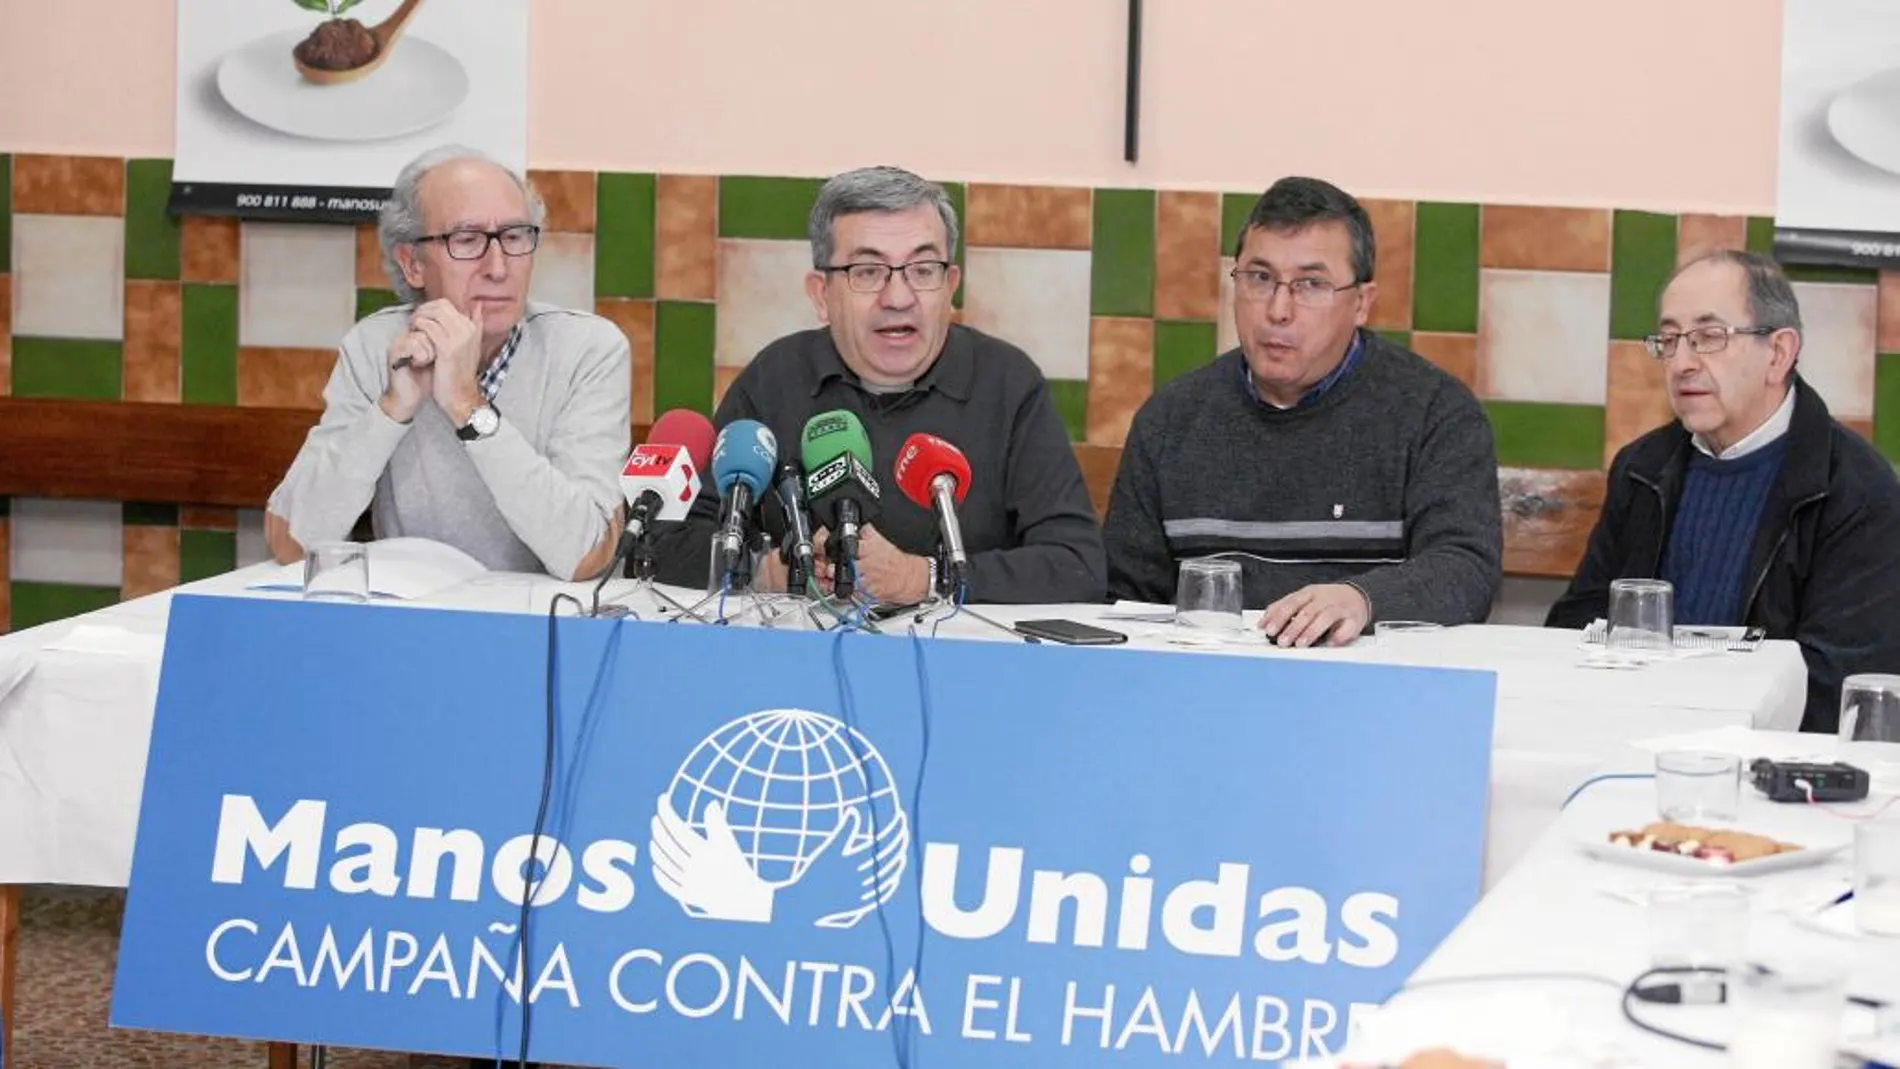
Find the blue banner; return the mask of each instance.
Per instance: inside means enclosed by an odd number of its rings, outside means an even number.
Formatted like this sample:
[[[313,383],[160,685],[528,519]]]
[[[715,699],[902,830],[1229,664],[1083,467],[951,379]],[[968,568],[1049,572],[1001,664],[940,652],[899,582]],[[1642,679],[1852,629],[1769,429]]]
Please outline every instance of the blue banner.
[[[527,1010],[533,1058],[577,1065],[1059,1066],[1266,1062],[1338,1049],[1354,1006],[1386,998],[1465,914],[1479,894],[1495,678],[1487,673],[1241,657],[566,619],[551,630],[545,617],[181,596],[174,599],[114,990],[115,1026],[513,1059]],[[552,787],[541,804],[550,691],[554,693]]]

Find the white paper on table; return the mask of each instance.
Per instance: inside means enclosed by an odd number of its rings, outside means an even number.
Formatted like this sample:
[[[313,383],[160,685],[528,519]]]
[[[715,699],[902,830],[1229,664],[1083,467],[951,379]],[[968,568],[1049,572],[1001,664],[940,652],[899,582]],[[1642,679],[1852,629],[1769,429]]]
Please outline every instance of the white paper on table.
[[[370,590],[373,597],[415,601],[484,575],[488,570],[472,557],[450,545],[429,539],[404,537],[374,541],[366,544]],[[251,590],[299,592],[303,589],[304,562],[298,561],[278,568],[250,586]]]
[[[1106,610],[1099,614],[1099,618],[1105,620],[1116,620],[1153,623],[1171,623],[1175,620],[1175,606],[1159,603],[1147,603],[1122,599],[1118,599]]]

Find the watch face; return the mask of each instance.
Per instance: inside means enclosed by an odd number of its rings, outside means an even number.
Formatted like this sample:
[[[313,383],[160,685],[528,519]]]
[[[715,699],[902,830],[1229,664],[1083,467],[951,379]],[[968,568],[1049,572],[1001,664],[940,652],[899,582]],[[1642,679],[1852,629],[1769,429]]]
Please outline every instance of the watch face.
[[[499,427],[499,415],[491,405],[484,405],[475,409],[471,415],[469,426],[482,436],[492,435]]]

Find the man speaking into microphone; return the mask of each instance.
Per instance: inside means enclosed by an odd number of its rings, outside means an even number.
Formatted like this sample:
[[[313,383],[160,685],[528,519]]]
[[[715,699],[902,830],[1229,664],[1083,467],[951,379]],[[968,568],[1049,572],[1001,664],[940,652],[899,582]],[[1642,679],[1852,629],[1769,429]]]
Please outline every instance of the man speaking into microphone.
[[[835,176],[820,191],[808,221],[814,268],[806,277],[806,293],[823,327],[782,337],[762,350],[729,388],[714,418],[718,426],[750,418],[768,425],[780,443],[801,442],[810,417],[837,409],[855,415],[868,438],[875,481],[895,488],[892,469],[905,440],[918,431],[937,436],[964,452],[972,473],[958,509],[967,565],[963,570],[964,596],[971,601],[1032,603],[1099,602],[1106,592],[1105,552],[1085,482],[1043,377],[1031,358],[1012,345],[951,321],[953,296],[961,276],[954,262],[958,228],[954,209],[942,188],[900,168],[872,167]],[[876,517],[857,531],[855,586],[884,603],[914,603],[929,597],[940,528],[937,514],[894,491],[880,494]],[[718,500],[703,492],[688,522],[662,536],[660,575],[667,582],[704,587],[708,582],[708,548],[718,517]],[[782,581],[783,568],[775,560],[761,577],[763,586]]]

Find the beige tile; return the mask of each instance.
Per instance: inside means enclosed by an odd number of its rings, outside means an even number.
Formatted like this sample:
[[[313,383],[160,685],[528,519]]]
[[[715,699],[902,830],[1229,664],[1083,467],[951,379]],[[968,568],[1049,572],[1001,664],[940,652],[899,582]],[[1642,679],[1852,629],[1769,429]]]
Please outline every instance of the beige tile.
[[[529,297],[563,308],[585,310],[593,305],[595,298],[595,237],[592,233],[543,232],[534,259]]]
[[[1481,267],[1527,270],[1608,271],[1610,267],[1611,213],[1603,209],[1595,209],[1485,205],[1481,210]]]
[[[1651,357],[1640,341],[1610,341],[1608,345],[1608,367],[1604,463],[1606,468],[1623,447],[1640,436],[1675,419],[1668,403],[1665,365]]]
[[[1085,381],[1089,378],[1091,258],[1087,252],[1038,249],[973,247],[965,250],[965,312],[968,325],[1022,348],[1050,379]]]
[[[12,280],[10,275],[0,274],[0,397],[11,396]],[[4,620],[0,618],[0,633],[5,630]]]
[[[1155,318],[1173,320],[1211,320],[1219,313],[1221,197],[1215,193],[1162,191],[1158,194],[1156,231]]]
[[[393,289],[392,284],[384,264],[377,227],[366,223],[355,227],[354,247],[355,251],[354,270],[354,287],[361,289]]]
[[[238,517],[236,509],[205,506],[179,506],[179,527],[185,529],[221,531],[238,531]]]
[[[12,210],[16,213],[38,213],[107,216],[124,215],[125,162],[122,158],[17,154],[12,159]]]
[[[1411,335],[1411,349],[1476,392],[1478,386],[1478,338],[1475,334],[1415,332]]]
[[[1800,375],[1824,398],[1833,417],[1842,421],[1871,419],[1873,415],[1878,296],[1876,286],[1823,283],[1796,283],[1793,287],[1802,313],[1803,345],[1799,360]]]
[[[179,538],[178,527],[168,526],[126,525],[123,535],[124,573],[121,595],[122,599],[130,599],[165,590],[178,585],[180,577]]]
[[[246,223],[240,229],[239,345],[266,348],[310,348],[335,346],[355,322],[355,233],[352,227],[298,223]]]
[[[632,420],[638,424],[651,424],[655,418],[655,305],[653,301],[621,298],[597,298],[595,312],[615,323],[628,338],[632,356]]]
[[[69,499],[13,498],[11,502],[12,547],[11,574],[12,581],[50,582],[118,588],[123,576],[123,509],[119,502]]]
[[[1152,392],[1153,370],[1154,319],[1097,317],[1091,320],[1087,410],[1087,441],[1092,445],[1123,446],[1133,416]]]
[[[236,284],[240,277],[240,232],[238,219],[190,215],[183,217],[181,227],[182,281],[201,283]]]
[[[1606,342],[1609,331],[1610,276],[1602,273],[1486,269],[1480,272],[1479,394],[1487,399],[1568,404],[1603,404],[1605,400]]]
[[[10,573],[11,544],[9,520],[0,516],[0,634],[6,634],[10,628],[10,592],[11,584]]]
[[[1091,244],[1092,190],[1085,188],[1042,186],[996,185],[973,183],[967,189],[965,215],[965,246],[1087,250]]]
[[[21,335],[108,340],[123,338],[124,226],[119,218],[72,215],[17,214],[13,214],[13,331]]]
[[[817,317],[804,291],[804,279],[811,269],[810,246],[804,241],[749,239],[720,239],[718,243],[718,267],[715,366],[743,368],[767,344],[787,334],[819,325]]]
[[[1218,270],[1221,287],[1219,312],[1216,320],[1217,330],[1217,351],[1223,353],[1230,351],[1238,345],[1238,335],[1235,319],[1235,303],[1233,282],[1231,274],[1236,264],[1232,256],[1223,256]]]
[[[1877,294],[1877,350],[1881,353],[1900,353],[1900,271],[1884,271],[1880,273]]]
[[[333,349],[246,346],[239,349],[237,359],[238,404],[247,407],[264,407],[321,411],[323,407],[322,393],[334,366],[337,352]]]
[[[1677,264],[1681,265],[1700,255],[1719,249],[1746,249],[1746,218],[1742,216],[1729,216],[1698,214],[1684,214],[1678,218]]]
[[[741,367],[720,366],[716,365],[714,369],[715,379],[713,386],[713,397],[712,402],[715,407],[722,402],[724,396],[733,383],[745,369]]]
[[[711,301],[717,298],[717,227],[718,177],[708,176],[661,175],[656,180],[655,288],[659,299]]]
[[[1369,325],[1375,328],[1407,330],[1411,327],[1414,283],[1415,241],[1415,203],[1411,201],[1375,200],[1361,201],[1373,224],[1376,250],[1375,277],[1377,284],[1377,295],[1369,317]]]
[[[181,379],[182,307],[180,283],[132,280],[125,283],[125,334],[123,354],[123,400],[135,402],[176,403],[180,401]]]
[[[529,181],[545,203],[546,213],[545,230],[593,234],[596,227],[595,173],[590,171],[564,171],[530,170],[528,174]]]

